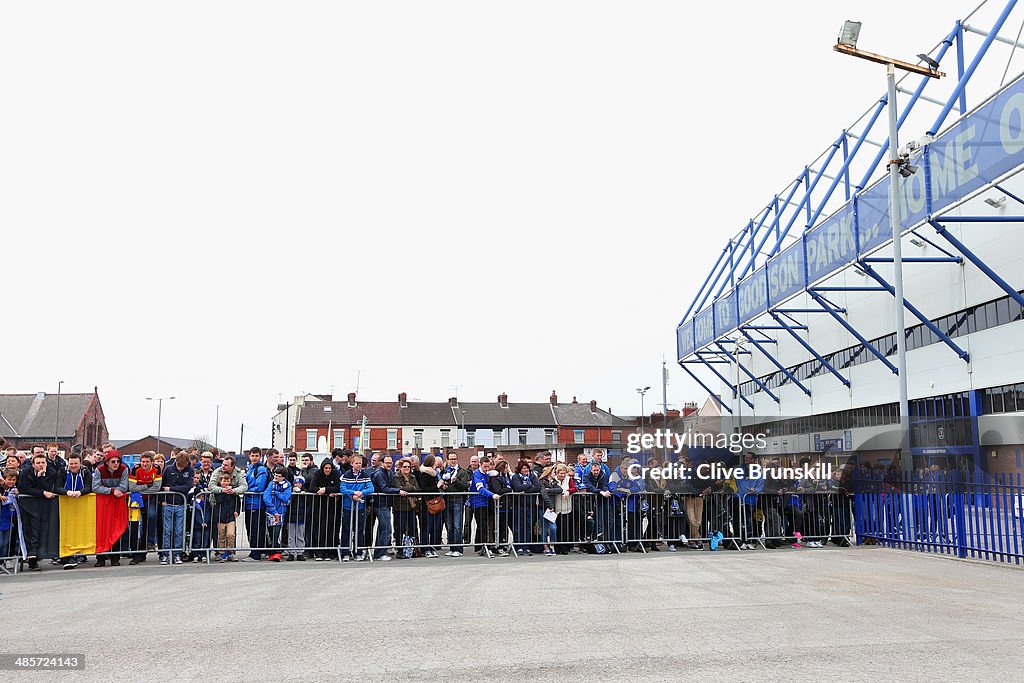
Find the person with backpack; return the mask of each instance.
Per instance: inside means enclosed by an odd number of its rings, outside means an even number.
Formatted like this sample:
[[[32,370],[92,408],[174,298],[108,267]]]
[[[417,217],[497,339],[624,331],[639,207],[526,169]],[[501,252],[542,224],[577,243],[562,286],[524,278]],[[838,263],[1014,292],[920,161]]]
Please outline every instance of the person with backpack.
[[[267,536],[266,513],[263,500],[263,494],[269,485],[271,477],[269,469],[262,461],[263,451],[258,447],[252,447],[249,452],[249,464],[246,471],[247,492],[243,497],[243,505],[246,528],[250,549],[250,556],[241,558],[243,562],[261,561],[266,553]]]

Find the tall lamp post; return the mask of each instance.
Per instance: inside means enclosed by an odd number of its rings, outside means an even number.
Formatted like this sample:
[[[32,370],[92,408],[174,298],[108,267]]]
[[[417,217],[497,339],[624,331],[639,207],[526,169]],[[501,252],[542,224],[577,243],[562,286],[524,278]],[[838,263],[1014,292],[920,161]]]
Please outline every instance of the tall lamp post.
[[[146,401],[152,401],[154,400],[158,402],[158,422],[157,445],[157,452],[160,453],[162,431],[162,404],[163,400],[173,400],[177,397],[171,396],[167,397],[147,397]]]
[[[899,392],[901,466],[904,472],[910,474],[913,470],[913,463],[910,454],[910,433],[907,377],[903,282],[903,267],[901,241],[902,226],[898,196],[898,178],[911,176],[917,169],[909,163],[909,159],[899,154],[898,135],[898,113],[896,99],[895,68],[932,78],[940,78],[946,74],[937,70],[940,65],[926,55],[917,55],[926,65],[918,65],[857,49],[861,23],[846,20],[833,50],[841,53],[885,65],[887,77],[887,102],[889,130],[889,208],[893,245],[895,312],[894,318],[897,347],[897,364]]]
[[[216,404],[215,436],[214,446],[219,448],[219,414],[220,404]]]
[[[58,381],[58,388],[56,405],[55,432],[54,443],[59,445],[59,423],[60,411],[61,391],[63,380]]]
[[[645,417],[644,402],[644,397],[647,391],[652,387],[647,386],[642,388],[637,388],[636,390],[640,396],[641,402],[640,427],[640,438],[642,444],[642,438],[644,434],[644,421]]]

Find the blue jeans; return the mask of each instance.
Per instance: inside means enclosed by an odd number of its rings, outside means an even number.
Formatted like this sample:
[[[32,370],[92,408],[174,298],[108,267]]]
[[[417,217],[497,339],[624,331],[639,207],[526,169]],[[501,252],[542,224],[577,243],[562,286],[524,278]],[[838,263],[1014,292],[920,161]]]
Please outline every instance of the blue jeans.
[[[449,549],[454,552],[463,552],[463,534],[465,506],[460,498],[454,498],[449,500],[445,510]]]
[[[184,515],[184,506],[167,504],[163,506],[163,551],[160,556],[166,560],[169,550],[174,558],[180,558],[183,547]]]
[[[343,509],[342,521],[341,544],[341,555],[344,557],[352,554],[352,547],[360,545],[365,536],[365,531],[366,511],[365,507],[355,507],[354,518],[355,516],[355,538],[352,537],[353,531],[353,509]]]
[[[541,539],[543,543],[548,544],[557,542],[557,523],[549,521],[547,518],[541,517]]]
[[[381,508],[379,504],[374,508],[374,512],[378,527],[375,544],[376,547],[373,553],[373,559],[380,559],[385,555],[388,548],[391,544],[392,530],[392,510],[389,506]]]

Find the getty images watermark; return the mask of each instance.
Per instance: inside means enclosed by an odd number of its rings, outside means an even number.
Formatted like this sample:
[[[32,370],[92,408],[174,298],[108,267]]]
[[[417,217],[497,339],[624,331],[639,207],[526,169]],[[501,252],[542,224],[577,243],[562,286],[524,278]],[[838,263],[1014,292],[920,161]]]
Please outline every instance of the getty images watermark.
[[[814,465],[806,462],[796,467],[786,467],[753,462],[733,467],[717,462],[702,463],[694,467],[683,462],[669,463],[657,468],[648,468],[634,461],[627,468],[627,475],[632,479],[644,479],[663,480],[672,479],[725,480],[730,479],[827,480],[832,478],[832,463],[824,462]],[[651,433],[629,435],[626,452],[632,454],[656,448],[663,452],[672,451],[677,455],[685,448],[710,448],[727,449],[735,454],[767,447],[766,434],[710,434],[689,432],[677,433],[658,429]]]

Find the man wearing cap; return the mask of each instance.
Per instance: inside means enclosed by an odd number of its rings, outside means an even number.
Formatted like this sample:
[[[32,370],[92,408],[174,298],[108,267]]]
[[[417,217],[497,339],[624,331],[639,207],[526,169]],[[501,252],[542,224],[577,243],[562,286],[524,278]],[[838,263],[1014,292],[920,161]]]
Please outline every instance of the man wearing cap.
[[[123,498],[129,494],[129,468],[122,463],[119,451],[112,448],[104,453],[104,458],[102,463],[96,467],[93,473],[93,492],[99,495],[110,495],[116,498]],[[123,535],[111,548],[112,553],[123,550],[125,545],[125,536]],[[102,555],[97,555],[96,567],[104,567],[107,558]],[[120,555],[112,554],[110,558],[111,566],[119,566]]]

